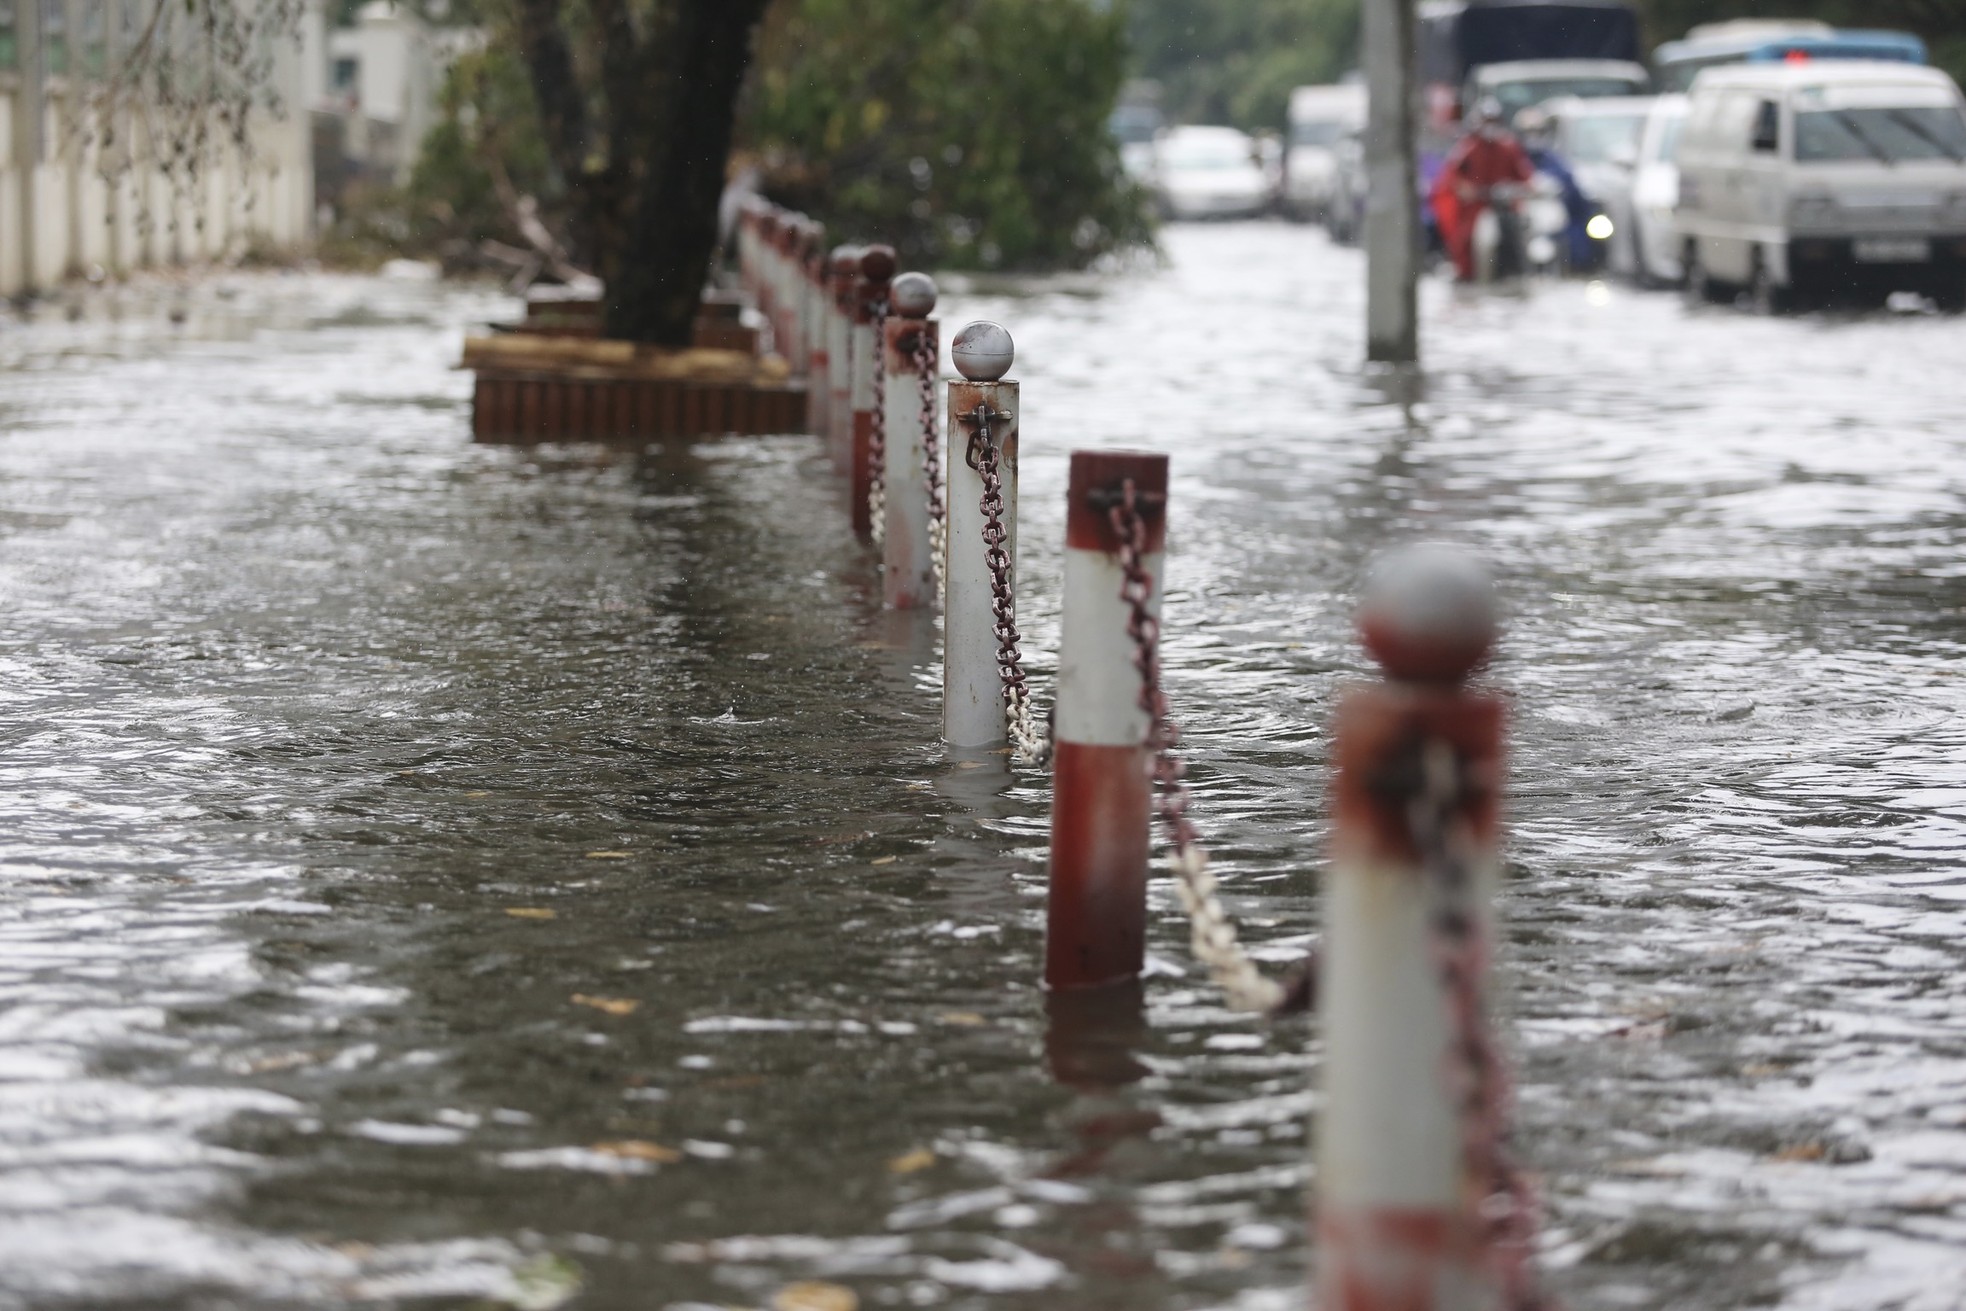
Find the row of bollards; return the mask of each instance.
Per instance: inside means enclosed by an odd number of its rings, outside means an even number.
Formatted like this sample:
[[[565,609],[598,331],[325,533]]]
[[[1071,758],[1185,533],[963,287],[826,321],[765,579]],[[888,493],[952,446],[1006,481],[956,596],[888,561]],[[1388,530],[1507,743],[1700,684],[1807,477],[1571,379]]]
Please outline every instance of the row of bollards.
[[[1496,637],[1491,586],[1479,566],[1448,548],[1415,548],[1381,562],[1359,610],[1360,635],[1387,678],[1350,689],[1335,716],[1332,865],[1326,881],[1324,945],[1294,991],[1264,980],[1239,946],[1191,820],[1175,728],[1160,683],[1160,621],[1170,485],[1167,455],[1125,451],[1075,451],[1069,464],[1056,699],[1048,735],[1032,724],[1014,607],[1019,399],[1010,334],[995,323],[970,323],[950,344],[959,379],[947,383],[946,425],[937,425],[935,287],[924,274],[900,274],[887,246],[825,248],[819,224],[760,203],[747,207],[739,233],[739,268],[786,358],[808,378],[811,425],[848,481],[855,533],[882,550],[884,605],[904,610],[943,604],[944,741],[963,750],[1000,750],[1051,768],[1053,789],[1044,981],[1057,994],[1131,984],[1143,973],[1153,821],[1165,824],[1177,890],[1191,918],[1194,952],[1235,1006],[1276,1014],[1291,993],[1315,998],[1325,1034],[1324,1091],[1316,1132],[1321,1304],[1336,1311],[1543,1307],[1531,1273],[1535,1208],[1507,1145],[1508,1077],[1486,1013],[1504,712],[1500,698],[1467,686]]]

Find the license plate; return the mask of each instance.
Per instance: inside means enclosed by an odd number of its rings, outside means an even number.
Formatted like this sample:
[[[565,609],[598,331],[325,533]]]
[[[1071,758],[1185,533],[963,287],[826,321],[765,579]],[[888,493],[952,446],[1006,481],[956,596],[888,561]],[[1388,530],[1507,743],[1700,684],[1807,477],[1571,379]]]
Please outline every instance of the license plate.
[[[1877,239],[1859,239],[1853,243],[1854,258],[1861,263],[1912,263],[1929,261],[1931,257],[1930,241],[1924,239],[1881,238]]]

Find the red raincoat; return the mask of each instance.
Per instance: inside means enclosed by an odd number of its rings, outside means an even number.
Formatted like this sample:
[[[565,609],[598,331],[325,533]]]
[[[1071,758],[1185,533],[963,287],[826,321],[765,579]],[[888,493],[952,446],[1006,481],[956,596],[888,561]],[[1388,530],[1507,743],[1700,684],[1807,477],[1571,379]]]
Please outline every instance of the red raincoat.
[[[1486,206],[1488,189],[1505,182],[1528,183],[1534,176],[1534,165],[1513,135],[1503,130],[1491,135],[1478,130],[1465,136],[1448,155],[1434,184],[1430,200],[1444,246],[1463,281],[1473,278],[1472,237],[1475,221]]]

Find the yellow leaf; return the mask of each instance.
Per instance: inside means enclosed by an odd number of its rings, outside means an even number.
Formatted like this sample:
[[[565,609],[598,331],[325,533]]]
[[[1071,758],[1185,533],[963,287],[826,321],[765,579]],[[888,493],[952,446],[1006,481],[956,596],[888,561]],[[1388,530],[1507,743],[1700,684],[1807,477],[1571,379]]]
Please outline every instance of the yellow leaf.
[[[468,792],[463,795],[468,799],[479,799],[489,796],[490,792],[481,790]]]
[[[628,1016],[638,1009],[640,1002],[633,999],[600,997],[583,994],[573,994],[570,1000],[574,1003],[596,1009],[613,1016]]]
[[[669,1165],[685,1158],[680,1151],[647,1140],[617,1140],[594,1143],[591,1147],[593,1151],[621,1158]]]
[[[918,1148],[909,1152],[891,1159],[887,1164],[888,1171],[897,1174],[908,1174],[929,1168],[938,1159],[932,1149]]]
[[[550,908],[518,907],[507,907],[504,913],[511,917],[534,920],[554,920],[557,916],[557,912]]]
[[[627,851],[613,850],[599,850],[586,853],[586,859],[605,860],[625,860],[631,858],[631,853]]]
[[[971,1012],[945,1012],[937,1017],[941,1022],[947,1024],[968,1027],[983,1026],[986,1022],[984,1016]]]
[[[892,855],[876,858],[870,863],[874,866],[883,866],[895,863],[899,860],[898,856]]]
[[[771,1304],[773,1311],[857,1311],[859,1304],[858,1296],[851,1290],[842,1286],[818,1281],[802,1281],[785,1286],[774,1295]]]

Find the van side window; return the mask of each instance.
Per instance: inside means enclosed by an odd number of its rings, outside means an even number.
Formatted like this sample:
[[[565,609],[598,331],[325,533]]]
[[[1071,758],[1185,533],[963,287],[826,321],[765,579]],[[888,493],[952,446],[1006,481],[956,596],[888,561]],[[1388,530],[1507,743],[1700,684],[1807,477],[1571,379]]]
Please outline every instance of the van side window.
[[[1778,154],[1780,147],[1780,117],[1778,105],[1774,101],[1764,100],[1759,103],[1755,112],[1751,148],[1756,153]]]

